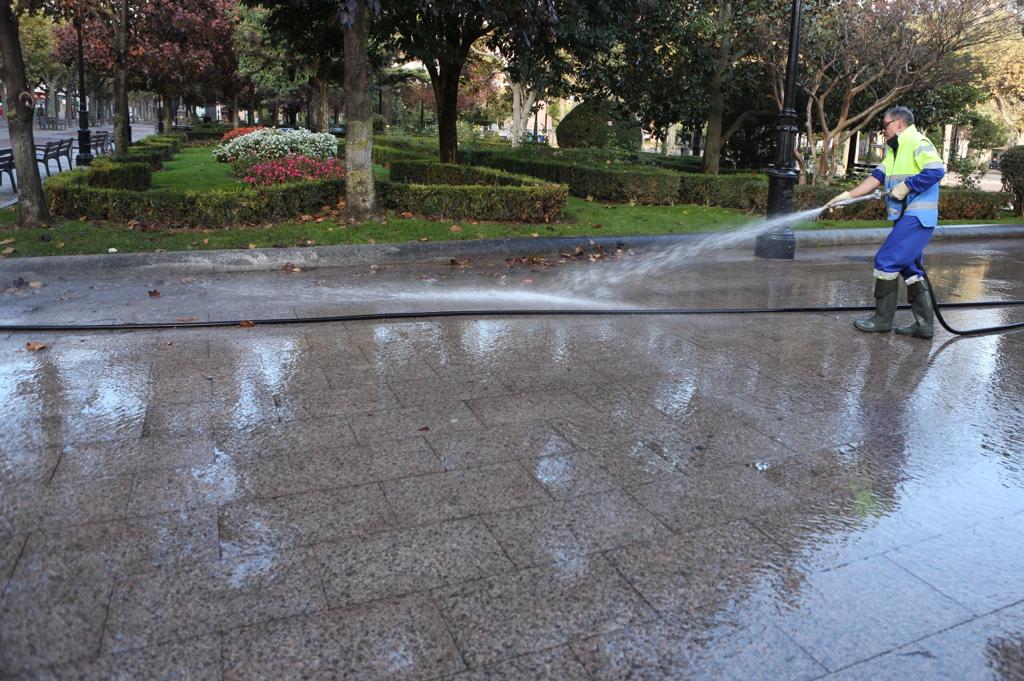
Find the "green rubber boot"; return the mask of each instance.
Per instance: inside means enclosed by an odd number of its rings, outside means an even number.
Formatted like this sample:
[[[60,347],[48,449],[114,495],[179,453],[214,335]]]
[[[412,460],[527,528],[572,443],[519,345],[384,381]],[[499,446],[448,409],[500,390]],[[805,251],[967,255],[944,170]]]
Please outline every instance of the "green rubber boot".
[[[876,300],[876,306],[874,315],[867,319],[854,321],[856,329],[866,332],[888,332],[892,330],[892,324],[896,309],[899,283],[897,279],[885,279],[875,278],[874,296]]]
[[[934,311],[930,297],[927,292],[927,284],[923,281],[918,281],[907,287],[908,301],[911,306],[915,321],[912,325],[894,328],[895,333],[903,335],[910,335],[926,339],[932,339],[934,330]]]

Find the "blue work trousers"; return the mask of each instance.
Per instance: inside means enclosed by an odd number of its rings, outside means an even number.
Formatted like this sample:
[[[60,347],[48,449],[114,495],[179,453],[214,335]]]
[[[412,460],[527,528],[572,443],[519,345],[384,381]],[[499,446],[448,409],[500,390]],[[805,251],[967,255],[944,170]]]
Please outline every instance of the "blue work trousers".
[[[923,252],[935,230],[924,226],[916,216],[903,216],[895,222],[891,232],[875,256],[875,270],[887,273],[899,273],[905,279],[915,276],[924,276],[916,262],[919,258],[923,260]]]

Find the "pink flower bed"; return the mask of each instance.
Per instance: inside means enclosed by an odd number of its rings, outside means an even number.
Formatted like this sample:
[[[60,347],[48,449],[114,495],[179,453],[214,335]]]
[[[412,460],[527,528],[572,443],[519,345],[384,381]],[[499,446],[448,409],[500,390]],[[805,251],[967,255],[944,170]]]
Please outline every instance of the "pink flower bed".
[[[346,177],[345,164],[343,160],[332,158],[321,160],[299,155],[290,155],[277,159],[259,163],[254,165],[243,179],[250,184],[263,186],[307,179],[340,179]]]

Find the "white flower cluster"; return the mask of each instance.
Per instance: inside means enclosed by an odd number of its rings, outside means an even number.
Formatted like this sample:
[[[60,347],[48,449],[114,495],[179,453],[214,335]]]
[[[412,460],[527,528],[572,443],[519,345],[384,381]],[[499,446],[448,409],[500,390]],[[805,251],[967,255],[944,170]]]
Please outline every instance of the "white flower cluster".
[[[286,131],[274,129],[261,129],[235,138],[219,145],[214,149],[213,154],[217,161],[235,163],[245,166],[294,154],[322,160],[337,156],[338,140],[333,135],[326,133],[315,133],[305,129]]]

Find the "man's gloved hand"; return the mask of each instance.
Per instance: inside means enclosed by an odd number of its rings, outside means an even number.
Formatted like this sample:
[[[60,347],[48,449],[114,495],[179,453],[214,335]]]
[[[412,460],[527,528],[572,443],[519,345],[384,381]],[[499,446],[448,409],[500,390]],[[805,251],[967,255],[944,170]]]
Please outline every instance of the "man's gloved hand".
[[[895,199],[901,201],[910,193],[910,189],[904,180],[899,183],[890,190],[890,196]]]
[[[845,191],[840,194],[836,196],[826,203],[824,207],[833,210],[839,206],[835,205],[854,199],[853,198],[849,191]]]

